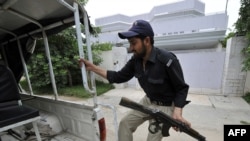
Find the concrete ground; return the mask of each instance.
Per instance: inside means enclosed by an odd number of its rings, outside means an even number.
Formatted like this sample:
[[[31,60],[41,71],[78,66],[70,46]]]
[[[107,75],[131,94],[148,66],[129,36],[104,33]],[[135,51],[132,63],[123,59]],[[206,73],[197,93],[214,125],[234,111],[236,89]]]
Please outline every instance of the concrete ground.
[[[189,94],[186,100],[191,100],[190,104],[186,105],[183,111],[183,115],[187,120],[191,122],[193,129],[197,131],[202,135],[205,136],[207,141],[223,141],[223,131],[224,125],[231,124],[243,124],[240,122],[245,122],[250,123],[250,105],[244,101],[241,97],[235,97],[213,96],[207,95]],[[122,117],[131,109],[124,107],[119,104],[121,97],[126,97],[132,100],[137,102],[145,95],[143,91],[139,89],[132,88],[118,89],[118,88],[109,91],[102,95],[97,97],[97,101],[101,106],[103,113],[105,117],[107,130],[107,141],[118,141],[117,136],[117,131],[118,125]],[[198,140],[184,133],[174,131],[173,129],[170,129],[170,137],[166,137],[161,141],[195,141]],[[148,130],[148,121],[139,126],[133,135],[135,141],[146,141]],[[68,100],[77,103],[81,103],[93,105],[93,99],[84,99],[72,97],[68,97],[60,96],[60,99]],[[74,137],[74,141],[80,141],[77,137],[70,135],[63,134],[64,136],[55,137],[53,140],[63,140],[60,138],[64,138],[68,136]],[[12,136],[1,136],[3,141],[16,141]]]
[[[187,99],[192,101],[184,108],[183,115],[187,120],[191,122],[192,128],[199,132],[201,135],[205,136],[207,141],[223,141],[223,129],[224,125],[229,124],[239,124],[243,121],[250,123],[250,105],[244,101],[241,97],[235,97],[213,96],[205,95],[189,94]],[[107,141],[117,141],[117,130],[118,124],[120,120],[130,109],[119,105],[121,97],[126,97],[134,101],[139,101],[144,95],[143,91],[138,89],[130,88],[123,89],[114,89],[104,94],[97,99],[99,103],[104,105],[102,107],[106,120],[106,125],[108,130],[107,137]],[[196,139],[184,133],[177,132],[170,128],[170,137],[165,138],[161,141],[184,141],[195,141]],[[146,141],[148,130],[148,123],[146,122],[137,128],[134,134],[134,141]],[[93,101],[92,100],[86,101],[90,103]],[[118,116],[114,116],[115,113]]]

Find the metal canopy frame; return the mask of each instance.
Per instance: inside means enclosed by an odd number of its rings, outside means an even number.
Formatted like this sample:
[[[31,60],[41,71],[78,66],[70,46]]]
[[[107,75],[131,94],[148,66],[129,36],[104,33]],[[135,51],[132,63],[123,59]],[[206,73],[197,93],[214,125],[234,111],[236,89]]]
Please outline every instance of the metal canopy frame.
[[[50,77],[54,93],[55,100],[58,100],[58,96],[53,69],[52,70],[53,66],[51,60],[49,47],[48,40],[47,36],[58,32],[67,27],[75,25],[76,29],[79,53],[80,58],[84,58],[83,43],[81,33],[81,21],[82,19],[85,27],[86,44],[87,46],[88,60],[93,63],[91,47],[90,42],[90,32],[93,32],[93,29],[91,28],[89,19],[86,11],[83,5],[81,5],[75,0],[12,0],[0,0],[0,47],[1,51],[5,45],[11,42],[16,42],[21,59],[22,64],[28,83],[31,95],[34,95],[29,78],[29,75],[20,41],[23,39],[31,37],[37,38],[38,37],[42,37],[44,41],[47,59],[49,60],[49,67]],[[94,73],[90,72],[90,81],[92,89],[88,84],[88,81],[86,69],[84,65],[81,69],[82,74],[83,86],[93,97],[94,108],[98,108],[98,105],[103,106],[109,108],[113,111],[114,117],[114,126],[116,132],[118,127],[116,112],[114,105],[99,103],[97,101],[97,97],[95,79]],[[8,60],[3,50],[2,56],[5,60]],[[15,20],[11,19],[14,15],[16,18]],[[116,133],[116,140],[118,141],[117,133]],[[23,6],[27,6],[22,11]],[[36,11],[39,13],[36,15]],[[8,62],[5,63],[8,65]]]
[[[36,36],[41,34],[44,41],[45,48],[46,54],[48,60],[50,76],[55,98],[55,100],[58,100],[58,94],[53,70],[53,66],[51,60],[50,52],[49,47],[47,35],[46,31],[54,30],[54,29],[64,25],[69,24],[67,26],[73,25],[75,21],[78,42],[79,54],[81,58],[84,58],[83,45],[81,33],[80,20],[80,9],[83,14],[84,23],[87,40],[88,58],[93,63],[92,55],[89,38],[90,34],[89,33],[89,21],[87,13],[83,6],[82,6],[74,0],[52,0],[54,1],[48,0],[39,0],[43,3],[58,3],[55,8],[60,8],[64,7],[63,11],[69,10],[65,13],[72,15],[70,16],[63,16],[58,18],[60,19],[53,22],[47,22],[51,24],[44,24],[47,19],[43,18],[37,20],[29,15],[27,15],[21,11],[16,10],[20,7],[15,8],[15,4],[19,2],[28,3],[33,1],[31,0],[24,0],[20,1],[16,0],[8,0],[6,1],[0,0],[0,16],[7,13],[15,16],[19,18],[21,23],[23,19],[27,24],[20,27],[16,27],[19,29],[9,30],[5,27],[6,23],[0,23],[0,42],[1,46],[3,46],[10,42],[15,42],[16,40],[19,49],[19,53],[21,57],[21,60],[28,83],[31,94],[33,96],[33,92],[29,78],[28,71],[23,55],[20,42],[20,39],[25,38],[29,36]],[[82,66],[81,70],[82,72],[83,84],[84,88],[94,96],[94,106],[97,106],[96,94],[95,81],[94,75],[92,72],[90,76],[91,80],[91,86],[94,88],[90,88],[87,81],[87,77],[86,68]],[[36,25],[37,28],[31,27],[35,29],[27,32],[24,27],[31,24]],[[60,13],[53,12],[54,15],[60,15]],[[24,32],[20,34],[20,30],[24,29]],[[7,36],[7,34],[11,35],[12,37]],[[38,15],[37,17],[43,17]],[[56,19],[59,17],[54,17]]]

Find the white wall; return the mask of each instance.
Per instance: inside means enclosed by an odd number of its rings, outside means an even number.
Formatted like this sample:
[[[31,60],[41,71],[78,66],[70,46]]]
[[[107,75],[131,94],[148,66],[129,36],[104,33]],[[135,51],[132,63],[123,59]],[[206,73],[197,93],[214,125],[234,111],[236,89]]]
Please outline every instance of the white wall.
[[[242,64],[241,64],[243,57],[240,50],[244,47],[245,43],[242,37],[235,37],[228,41],[228,46],[226,50],[224,50],[219,47],[212,49],[187,50],[177,51],[174,52],[179,59],[182,67],[185,79],[187,83],[190,86],[189,93],[202,94],[222,95],[229,96],[242,96],[246,92],[250,91],[250,74],[245,72],[241,72]],[[115,70],[120,70],[131,56],[131,54],[127,54],[126,48],[122,47],[114,47],[112,51],[104,52],[102,55],[104,62],[100,65],[106,69]],[[140,88],[137,80],[134,77],[133,79],[124,84],[114,85],[117,87],[122,88],[127,87],[131,87]]]
[[[244,71],[242,71],[242,62],[244,58],[243,54],[241,53],[243,48],[247,46],[247,41],[245,37],[234,37],[232,38],[231,38],[227,41],[227,45],[225,61],[225,68],[223,82],[223,95],[230,96],[243,96],[244,94],[244,88],[246,80],[247,73]]]
[[[118,71],[126,64],[127,60],[127,49],[124,47],[113,47],[112,50],[114,69],[116,71]],[[113,85],[117,88],[122,88],[127,87],[127,83],[123,83],[121,84],[115,84]]]
[[[181,63],[184,75],[186,81],[190,86],[190,93],[204,94],[211,93],[219,94],[221,91],[223,75],[223,68],[225,55],[225,51],[205,50],[190,50],[192,51],[180,52],[175,52]],[[109,51],[102,54],[104,60],[101,66],[107,69],[118,70],[122,68],[131,56],[131,54],[127,54],[126,48],[120,47],[114,47],[112,51]],[[117,85],[114,86],[121,88],[129,86],[130,87],[140,88],[139,84],[135,78],[123,84]]]
[[[113,58],[112,51],[104,51],[104,53],[103,51],[101,55],[100,53],[100,55],[103,60],[103,61],[99,66],[108,70],[113,70],[114,66],[113,68]],[[104,79],[98,75],[95,75],[96,79],[102,81],[106,83],[107,83],[109,82],[105,79]]]
[[[179,59],[182,66],[183,71],[185,79],[187,83],[190,87],[190,93],[197,93],[201,94],[212,93],[218,94],[221,93],[222,82],[223,76],[223,67],[225,55],[225,52],[207,52],[193,51],[189,53],[176,53],[176,54]]]
[[[102,59],[103,57],[103,61],[99,66],[108,70],[113,70],[117,71],[119,70],[126,64],[127,60],[127,49],[123,47],[113,47],[111,51],[108,51],[102,52],[101,57]],[[127,87],[127,83],[122,83],[124,84],[115,84],[113,85],[117,88],[122,88]],[[95,75],[96,79],[102,81],[106,83],[108,83],[108,81],[107,80],[103,78],[98,75]]]

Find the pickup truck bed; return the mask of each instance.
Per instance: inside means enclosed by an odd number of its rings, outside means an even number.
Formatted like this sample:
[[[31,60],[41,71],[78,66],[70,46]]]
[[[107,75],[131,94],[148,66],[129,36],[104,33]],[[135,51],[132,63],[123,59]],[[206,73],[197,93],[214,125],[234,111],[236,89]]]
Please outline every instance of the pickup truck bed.
[[[42,139],[46,138],[51,140],[66,141],[88,141],[97,140],[98,136],[96,134],[99,129],[93,129],[99,125],[93,126],[93,124],[97,124],[96,120],[97,121],[101,119],[95,119],[96,114],[101,114],[100,108],[95,108],[92,106],[85,105],[83,104],[79,104],[67,101],[60,100],[54,101],[56,100],[35,96],[37,97],[32,97],[28,95],[22,95],[23,103],[25,105],[27,105],[37,109],[39,109],[41,120],[38,122],[38,126]],[[24,134],[26,133],[24,132],[33,134],[33,129],[29,130],[31,126],[27,125],[13,129],[15,131],[23,138],[29,136]],[[15,139],[12,135],[8,135],[6,131],[5,133],[0,133],[2,141],[9,140],[14,141]],[[30,135],[31,140],[33,137],[35,140],[35,135]],[[94,136],[88,136],[92,134]]]
[[[76,24],[76,30],[80,57],[84,56],[82,47],[81,24],[85,26],[86,41],[88,49],[90,49],[89,38],[89,34],[92,30],[89,21],[87,13],[83,5],[76,0],[0,0],[0,64],[8,67],[13,74],[17,83],[18,83],[25,74],[30,90],[30,94],[21,94],[22,98],[22,104],[27,105],[38,110],[41,118],[38,122],[39,129],[42,138],[47,135],[47,130],[43,131],[45,127],[54,135],[52,140],[69,141],[106,141],[106,130],[104,117],[96,101],[91,105],[75,103],[58,99],[58,96],[53,67],[50,55],[50,48],[47,36],[58,33],[63,30]],[[47,57],[50,77],[54,93],[54,99],[41,97],[33,93],[29,79],[29,71],[26,64],[35,49],[36,39],[43,39],[46,51],[44,55]],[[11,125],[20,125],[18,128],[14,127],[9,130],[1,130],[0,135],[0,141],[15,141],[12,137],[6,134],[8,132],[14,135],[16,131],[16,136],[24,137],[25,135],[23,128],[29,125],[21,126],[23,124],[15,122]],[[96,100],[96,93],[93,92],[93,99]],[[9,95],[3,95],[2,99],[10,97]],[[86,75],[83,70],[85,70],[82,67],[82,76]],[[34,133],[27,130],[26,134],[32,134]],[[91,80],[95,80],[92,76]],[[23,93],[21,89],[19,93]],[[5,129],[3,126],[0,129]]]

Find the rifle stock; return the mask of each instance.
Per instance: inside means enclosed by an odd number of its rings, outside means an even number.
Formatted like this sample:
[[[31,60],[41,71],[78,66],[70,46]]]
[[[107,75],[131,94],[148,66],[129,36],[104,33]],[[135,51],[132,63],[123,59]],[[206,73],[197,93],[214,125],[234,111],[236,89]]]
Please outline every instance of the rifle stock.
[[[166,124],[165,129],[163,125],[163,129],[166,130],[165,136],[169,136],[168,130],[169,130],[171,126],[179,128],[180,131],[185,133],[195,138],[199,141],[204,141],[206,140],[205,137],[200,134],[195,130],[180,122],[174,119],[168,115],[159,110],[150,108],[142,105],[131,100],[127,98],[123,97],[122,97],[120,102],[119,104],[128,108],[130,108],[139,111],[143,113],[148,114],[154,119],[155,119],[161,123]]]

